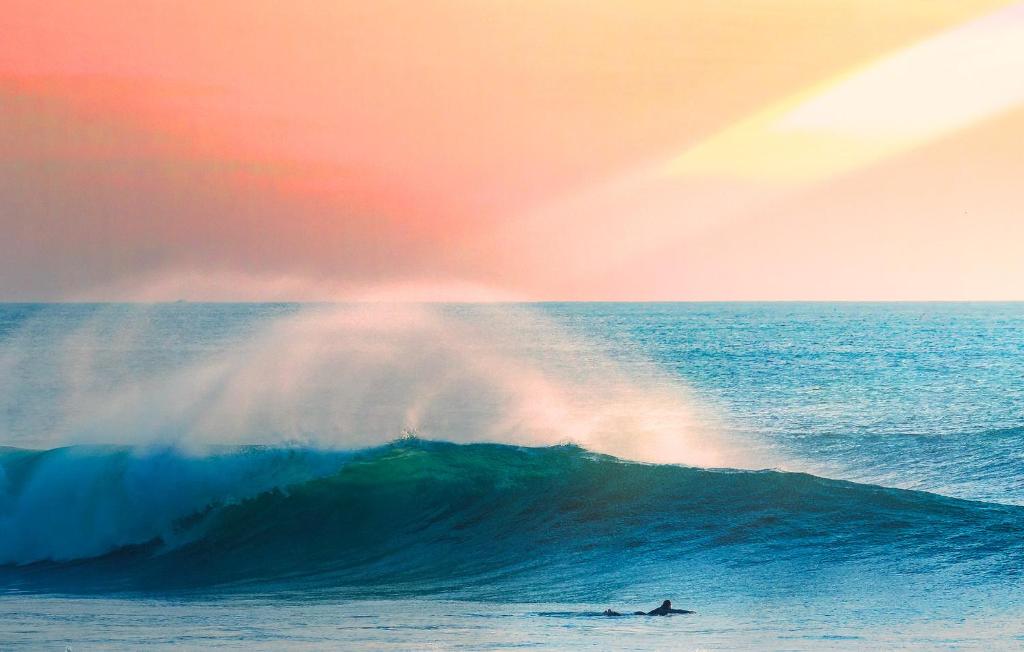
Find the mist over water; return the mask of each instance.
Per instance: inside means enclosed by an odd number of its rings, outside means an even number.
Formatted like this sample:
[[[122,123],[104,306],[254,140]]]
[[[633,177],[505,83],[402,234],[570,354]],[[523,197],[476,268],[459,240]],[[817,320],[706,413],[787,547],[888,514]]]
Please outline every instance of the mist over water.
[[[743,465],[742,455],[718,433],[711,413],[698,407],[681,381],[664,372],[622,341],[613,352],[605,343],[573,333],[528,306],[502,304],[463,305],[362,303],[298,305],[167,304],[27,307],[16,325],[7,325],[0,346],[0,397],[9,444],[37,447],[90,443],[112,443],[200,450],[211,444],[287,444],[346,450],[377,445],[408,433],[455,442],[499,442],[526,445],[547,445],[566,442],[631,459],[712,466]]]

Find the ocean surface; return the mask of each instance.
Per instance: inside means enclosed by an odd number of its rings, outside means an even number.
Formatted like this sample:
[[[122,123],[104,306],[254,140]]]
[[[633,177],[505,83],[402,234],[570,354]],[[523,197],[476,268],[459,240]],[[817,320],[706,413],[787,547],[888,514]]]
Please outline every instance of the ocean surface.
[[[1024,304],[681,303],[382,306],[175,303],[146,305],[0,305],[0,649],[238,648],[243,649],[1024,649]],[[602,610],[652,609],[665,599],[698,613],[664,618],[602,616]]]

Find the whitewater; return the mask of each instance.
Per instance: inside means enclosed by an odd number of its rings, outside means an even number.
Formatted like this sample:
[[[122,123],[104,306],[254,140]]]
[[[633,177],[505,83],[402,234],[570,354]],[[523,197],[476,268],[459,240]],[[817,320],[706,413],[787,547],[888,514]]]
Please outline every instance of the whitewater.
[[[154,647],[519,647],[836,649],[893,647],[1010,648],[1023,646],[1024,529],[1024,304],[688,304],[340,305],[181,304],[0,305],[0,470],[0,648],[72,645],[76,649]],[[651,608],[666,598],[699,614],[655,623],[599,616],[603,608]]]

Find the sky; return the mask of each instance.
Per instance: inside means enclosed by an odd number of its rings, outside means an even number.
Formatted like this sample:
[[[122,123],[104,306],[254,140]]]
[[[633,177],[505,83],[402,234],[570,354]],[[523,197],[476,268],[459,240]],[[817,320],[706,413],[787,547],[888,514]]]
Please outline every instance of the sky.
[[[99,300],[402,298],[433,300],[1024,300],[1024,44],[1024,3],[987,0],[475,0],[471,1],[221,0],[190,2],[115,0],[5,0],[0,21],[0,301]]]

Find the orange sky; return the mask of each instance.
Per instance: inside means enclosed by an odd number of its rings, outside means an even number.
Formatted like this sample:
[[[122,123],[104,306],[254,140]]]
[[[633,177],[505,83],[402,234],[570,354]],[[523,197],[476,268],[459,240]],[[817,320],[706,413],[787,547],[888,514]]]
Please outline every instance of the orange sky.
[[[133,298],[311,298],[366,286],[415,287],[426,298],[637,299],[1024,299],[1024,110],[1024,4],[987,0],[821,0],[453,2],[211,0],[203,3],[9,0],[3,6],[0,75],[0,299]]]

